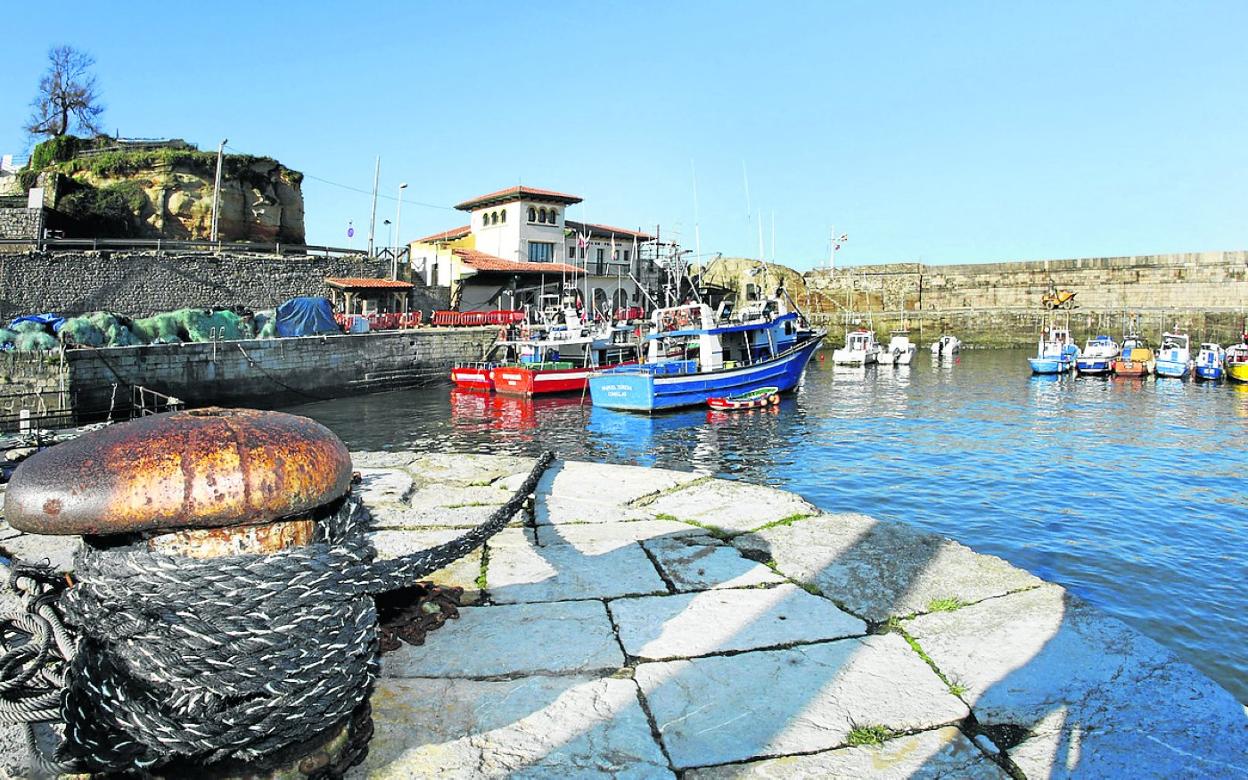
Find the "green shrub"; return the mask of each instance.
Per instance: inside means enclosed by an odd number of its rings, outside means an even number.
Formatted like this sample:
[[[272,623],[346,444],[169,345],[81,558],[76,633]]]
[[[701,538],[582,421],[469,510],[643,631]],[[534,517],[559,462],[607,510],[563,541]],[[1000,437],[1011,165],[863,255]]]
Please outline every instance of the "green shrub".
[[[80,148],[85,146],[89,143],[83,139],[70,135],[65,135],[47,139],[36,146],[32,153],[27,167],[36,172],[44,170],[53,165],[71,160]]]

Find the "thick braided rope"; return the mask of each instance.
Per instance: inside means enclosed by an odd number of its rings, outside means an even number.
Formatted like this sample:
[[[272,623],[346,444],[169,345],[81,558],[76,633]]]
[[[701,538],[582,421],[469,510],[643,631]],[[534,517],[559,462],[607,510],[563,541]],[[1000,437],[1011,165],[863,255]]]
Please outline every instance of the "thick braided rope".
[[[474,549],[510,522],[554,456],[547,451],[509,501],[485,522],[450,542],[395,560],[379,562],[365,533],[370,521],[367,509],[353,496],[346,497],[331,518],[320,522],[315,543],[267,555],[245,555],[199,560],[141,551],[85,550],[75,562],[75,585],[60,598],[66,620],[80,636],[80,646],[68,673],[62,714],[67,728],[59,757],[96,772],[149,768],[176,759],[252,761],[301,741],[344,719],[368,696],[378,671],[377,620],[372,594],[410,585]]]

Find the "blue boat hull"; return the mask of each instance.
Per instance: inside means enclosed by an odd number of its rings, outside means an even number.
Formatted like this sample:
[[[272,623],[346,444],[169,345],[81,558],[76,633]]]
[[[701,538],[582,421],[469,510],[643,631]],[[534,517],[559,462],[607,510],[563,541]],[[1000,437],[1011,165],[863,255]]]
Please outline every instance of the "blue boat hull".
[[[708,398],[742,394],[765,387],[775,387],[784,392],[792,389],[798,384],[809,361],[823,340],[824,334],[817,334],[802,344],[774,359],[746,367],[705,373],[666,374],[657,369],[663,365],[649,364],[645,370],[619,369],[593,374],[588,381],[593,405],[616,410],[648,412],[705,404]]]
[[[1073,359],[1063,358],[1027,358],[1034,374],[1057,374],[1069,372],[1073,367],[1074,363]]]
[[[1078,373],[1091,375],[1104,374],[1110,373],[1112,366],[1112,358],[1081,358],[1076,361],[1076,368]]]
[[[1155,372],[1158,377],[1179,378],[1183,378],[1187,376],[1189,371],[1189,365],[1184,362],[1165,361],[1158,358],[1155,365]]]
[[[1221,365],[1198,365],[1195,369],[1195,376],[1200,379],[1211,380],[1218,380],[1223,379],[1224,371]]]

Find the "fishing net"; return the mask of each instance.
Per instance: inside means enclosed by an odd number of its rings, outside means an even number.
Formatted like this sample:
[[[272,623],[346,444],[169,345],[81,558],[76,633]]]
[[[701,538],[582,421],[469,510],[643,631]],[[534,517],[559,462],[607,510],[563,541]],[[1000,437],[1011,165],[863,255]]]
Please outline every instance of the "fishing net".
[[[167,313],[161,313],[150,317],[137,319],[132,322],[131,327],[132,332],[142,343],[151,344],[158,344],[179,343],[183,341],[180,332],[180,323],[175,315]]]
[[[68,319],[62,327],[59,334],[61,340],[67,344],[82,345],[94,347],[101,347],[105,345],[106,336],[104,331],[95,325],[87,315]]]
[[[107,346],[128,346],[139,345],[145,343],[134,334],[128,326],[118,322],[106,328],[105,335],[105,341]]]
[[[256,337],[262,339],[273,339],[278,338],[276,317],[274,310],[265,310],[256,313],[254,317],[254,326],[256,330]]]
[[[32,321],[22,321],[11,326],[12,331],[20,334],[25,333],[47,333],[47,328],[44,323]]]
[[[18,335],[16,332],[6,329],[0,329],[0,349],[11,349]]]
[[[253,337],[252,328],[238,314],[227,310],[182,309],[173,313],[180,323],[191,341],[198,342],[216,340],[235,340]]]
[[[15,346],[20,351],[37,351],[52,350],[58,348],[58,342],[57,338],[42,330],[31,332],[19,332],[15,340]]]

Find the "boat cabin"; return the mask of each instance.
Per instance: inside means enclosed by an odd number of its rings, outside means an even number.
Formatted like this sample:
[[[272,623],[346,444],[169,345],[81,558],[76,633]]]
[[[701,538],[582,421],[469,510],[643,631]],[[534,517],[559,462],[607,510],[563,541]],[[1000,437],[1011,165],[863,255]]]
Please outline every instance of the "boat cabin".
[[[797,314],[782,313],[775,301],[751,303],[726,320],[718,321],[709,307],[703,304],[688,304],[656,310],[653,315],[651,332],[646,337],[646,362],[652,364],[678,362],[677,373],[708,372],[751,365],[757,362],[770,359],[795,346],[798,336]]]

